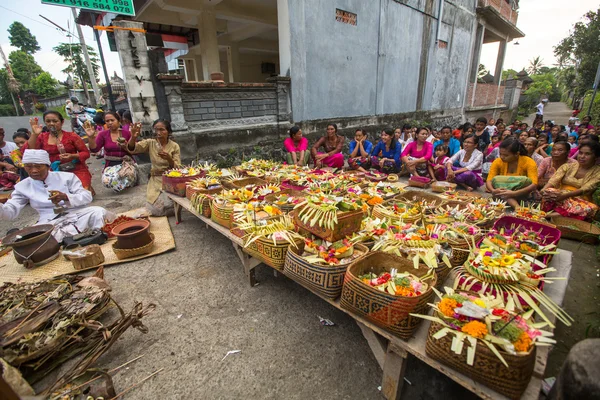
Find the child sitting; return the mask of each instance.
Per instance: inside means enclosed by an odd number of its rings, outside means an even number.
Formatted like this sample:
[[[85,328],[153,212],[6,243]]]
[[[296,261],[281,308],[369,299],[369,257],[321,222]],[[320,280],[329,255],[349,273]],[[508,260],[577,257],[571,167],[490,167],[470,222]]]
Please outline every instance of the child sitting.
[[[500,142],[500,137],[498,133],[495,134],[491,136],[491,142],[488,146],[487,150],[485,154],[486,156],[490,154],[495,148],[499,146]]]
[[[435,148],[434,159],[429,161],[428,169],[431,177],[434,181],[446,181],[446,170],[445,163],[450,158],[446,155],[449,149],[447,145],[443,144],[440,144]]]

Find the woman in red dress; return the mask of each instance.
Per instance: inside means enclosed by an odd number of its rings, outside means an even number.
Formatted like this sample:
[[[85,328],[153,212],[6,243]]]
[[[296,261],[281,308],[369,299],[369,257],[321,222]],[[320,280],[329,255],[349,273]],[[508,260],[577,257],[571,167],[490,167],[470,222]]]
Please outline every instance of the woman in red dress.
[[[90,153],[84,141],[75,133],[62,130],[64,119],[60,113],[55,111],[48,111],[43,114],[43,120],[47,129],[44,133],[42,125],[39,125],[38,118],[31,118],[30,121],[32,132],[30,138],[23,148],[38,149],[46,150],[49,154],[50,160],[56,170],[61,171],[74,173],[81,181],[83,187],[93,192],[91,185],[91,174],[86,164],[86,160],[90,157]]]

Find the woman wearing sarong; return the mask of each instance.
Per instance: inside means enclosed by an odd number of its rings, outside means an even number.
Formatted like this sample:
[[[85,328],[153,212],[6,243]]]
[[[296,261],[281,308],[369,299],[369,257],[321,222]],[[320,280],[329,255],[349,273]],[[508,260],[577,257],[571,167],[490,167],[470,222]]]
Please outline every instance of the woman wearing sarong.
[[[428,168],[428,164],[433,154],[433,147],[432,143],[428,142],[427,139],[429,135],[427,128],[422,127],[417,130],[416,141],[410,143],[403,151],[401,155],[401,159],[407,169],[412,175],[427,176],[429,175]]]
[[[387,174],[400,172],[401,166],[402,165],[400,157],[401,157],[402,146],[395,138],[393,128],[385,128],[381,133],[381,139],[373,149],[371,155],[371,165],[374,169]],[[432,145],[428,143],[430,147]]]
[[[155,216],[163,216],[167,214],[172,203],[165,194],[161,194],[162,184],[162,176],[165,171],[177,167],[181,166],[180,151],[180,146],[171,139],[172,129],[169,121],[162,119],[158,119],[153,123],[153,127],[155,138],[142,140],[136,143],[136,140],[141,131],[141,123],[135,123],[131,125],[131,136],[127,144],[127,148],[132,154],[149,153],[152,165],[151,170],[151,176],[148,182],[146,199],[147,203],[146,207],[151,214]]]
[[[338,129],[336,124],[329,124],[327,127],[326,135],[320,138],[311,148],[311,154],[316,168],[320,168],[326,166],[338,169],[344,167],[344,157],[341,151],[345,141],[345,137],[337,134]],[[322,146],[325,152],[318,152]]]
[[[592,219],[598,211],[598,206],[592,202],[592,195],[600,183],[600,166],[595,164],[600,155],[600,144],[593,142],[589,142],[580,146],[577,163],[565,163],[559,168],[542,190],[542,209],[547,212],[551,212],[548,217],[560,215],[581,220]]]
[[[98,152],[104,148],[105,169],[109,167],[122,164],[124,156],[127,156],[127,152],[123,150],[119,142],[125,143],[130,140],[131,134],[128,128],[122,127],[120,117],[118,113],[111,111],[104,113],[104,120],[108,129],[98,132],[95,127],[90,125],[85,130],[89,140],[89,149],[93,152]]]
[[[367,138],[367,132],[363,129],[357,129],[355,132],[355,139],[349,143],[349,153],[348,164],[351,169],[365,172],[371,167],[370,154],[373,148],[372,143]]]
[[[504,200],[512,207],[516,208],[521,200],[525,200],[536,191],[538,175],[537,174],[537,167],[533,159],[527,156],[527,151],[518,139],[512,137],[503,141],[499,148],[499,158],[495,160],[492,164],[487,178],[486,185],[487,190],[495,196]]]
[[[308,139],[303,136],[301,129],[297,126],[293,126],[289,132],[289,138],[284,139],[284,147],[286,151],[286,162],[290,165],[304,166],[308,165],[310,154],[308,150]]]
[[[47,132],[43,132],[43,127],[38,124],[37,118],[30,118],[31,134],[28,141],[23,147],[23,151],[26,149],[41,149],[47,151],[49,155],[51,163],[51,169],[55,171],[71,172],[79,178],[84,188],[93,192],[91,185],[91,174],[86,164],[86,160],[90,157],[90,153],[84,141],[75,133],[62,130],[64,119],[62,115],[56,111],[48,111],[43,114],[43,121],[47,128]]]
[[[543,159],[538,168],[538,187],[541,189],[548,183],[550,179],[563,164],[572,163],[577,163],[577,161],[568,157],[570,148],[569,142],[564,141],[556,141],[552,148],[551,156]]]
[[[483,160],[483,154],[477,149],[476,138],[474,134],[465,136],[463,143],[463,148],[446,162],[447,172],[447,181],[454,182],[468,191],[472,191],[484,185],[484,182],[481,176],[481,172]]]

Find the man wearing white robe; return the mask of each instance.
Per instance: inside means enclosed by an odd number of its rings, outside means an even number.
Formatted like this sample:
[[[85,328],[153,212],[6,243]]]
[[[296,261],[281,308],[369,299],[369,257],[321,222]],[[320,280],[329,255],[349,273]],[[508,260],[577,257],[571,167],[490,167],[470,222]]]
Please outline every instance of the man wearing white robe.
[[[59,243],[67,236],[72,236],[90,229],[99,229],[103,227],[107,217],[113,217],[105,209],[96,206],[84,207],[92,201],[92,195],[90,191],[84,189],[78,177],[71,172],[58,172],[50,171],[50,162],[48,153],[44,150],[26,149],[23,155],[22,162],[29,176],[16,185],[10,199],[0,207],[0,218],[4,219],[13,220],[17,218],[24,207],[28,204],[40,214],[37,224],[51,224],[56,226],[52,234]],[[63,209],[59,214],[55,214],[55,207]]]

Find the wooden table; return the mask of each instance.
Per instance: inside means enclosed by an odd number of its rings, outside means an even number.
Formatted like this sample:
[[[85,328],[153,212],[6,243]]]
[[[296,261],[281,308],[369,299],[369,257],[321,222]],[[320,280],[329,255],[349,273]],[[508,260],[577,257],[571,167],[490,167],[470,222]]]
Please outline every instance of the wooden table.
[[[411,354],[423,362],[436,369],[483,399],[508,399],[502,395],[426,355],[425,346],[429,328],[429,323],[424,321],[419,326],[410,340],[404,341],[372,323],[341,308],[339,300],[332,300],[324,297],[309,288],[304,286],[308,290],[333,306],[351,316],[360,328],[383,372],[382,391],[386,399],[392,400],[399,399],[404,381],[404,374],[407,363],[407,355]],[[175,205],[175,215],[177,224],[181,222],[181,213],[184,208],[207,224],[207,228],[211,227],[230,239],[235,250],[242,263],[244,271],[252,287],[256,284],[254,270],[261,262],[244,252],[242,240],[227,229],[198,213],[192,208],[189,200],[167,193],[168,197],[172,199]],[[566,278],[546,285],[544,291],[552,300],[561,305],[564,298],[571,269],[572,252],[561,250],[554,256],[550,265],[558,271],[547,275]],[[536,353],[536,362],[532,378],[521,399],[528,400],[538,400],[550,347],[538,347]],[[452,273],[446,282],[446,286],[452,286],[454,278]],[[549,314],[550,320],[554,318]]]

